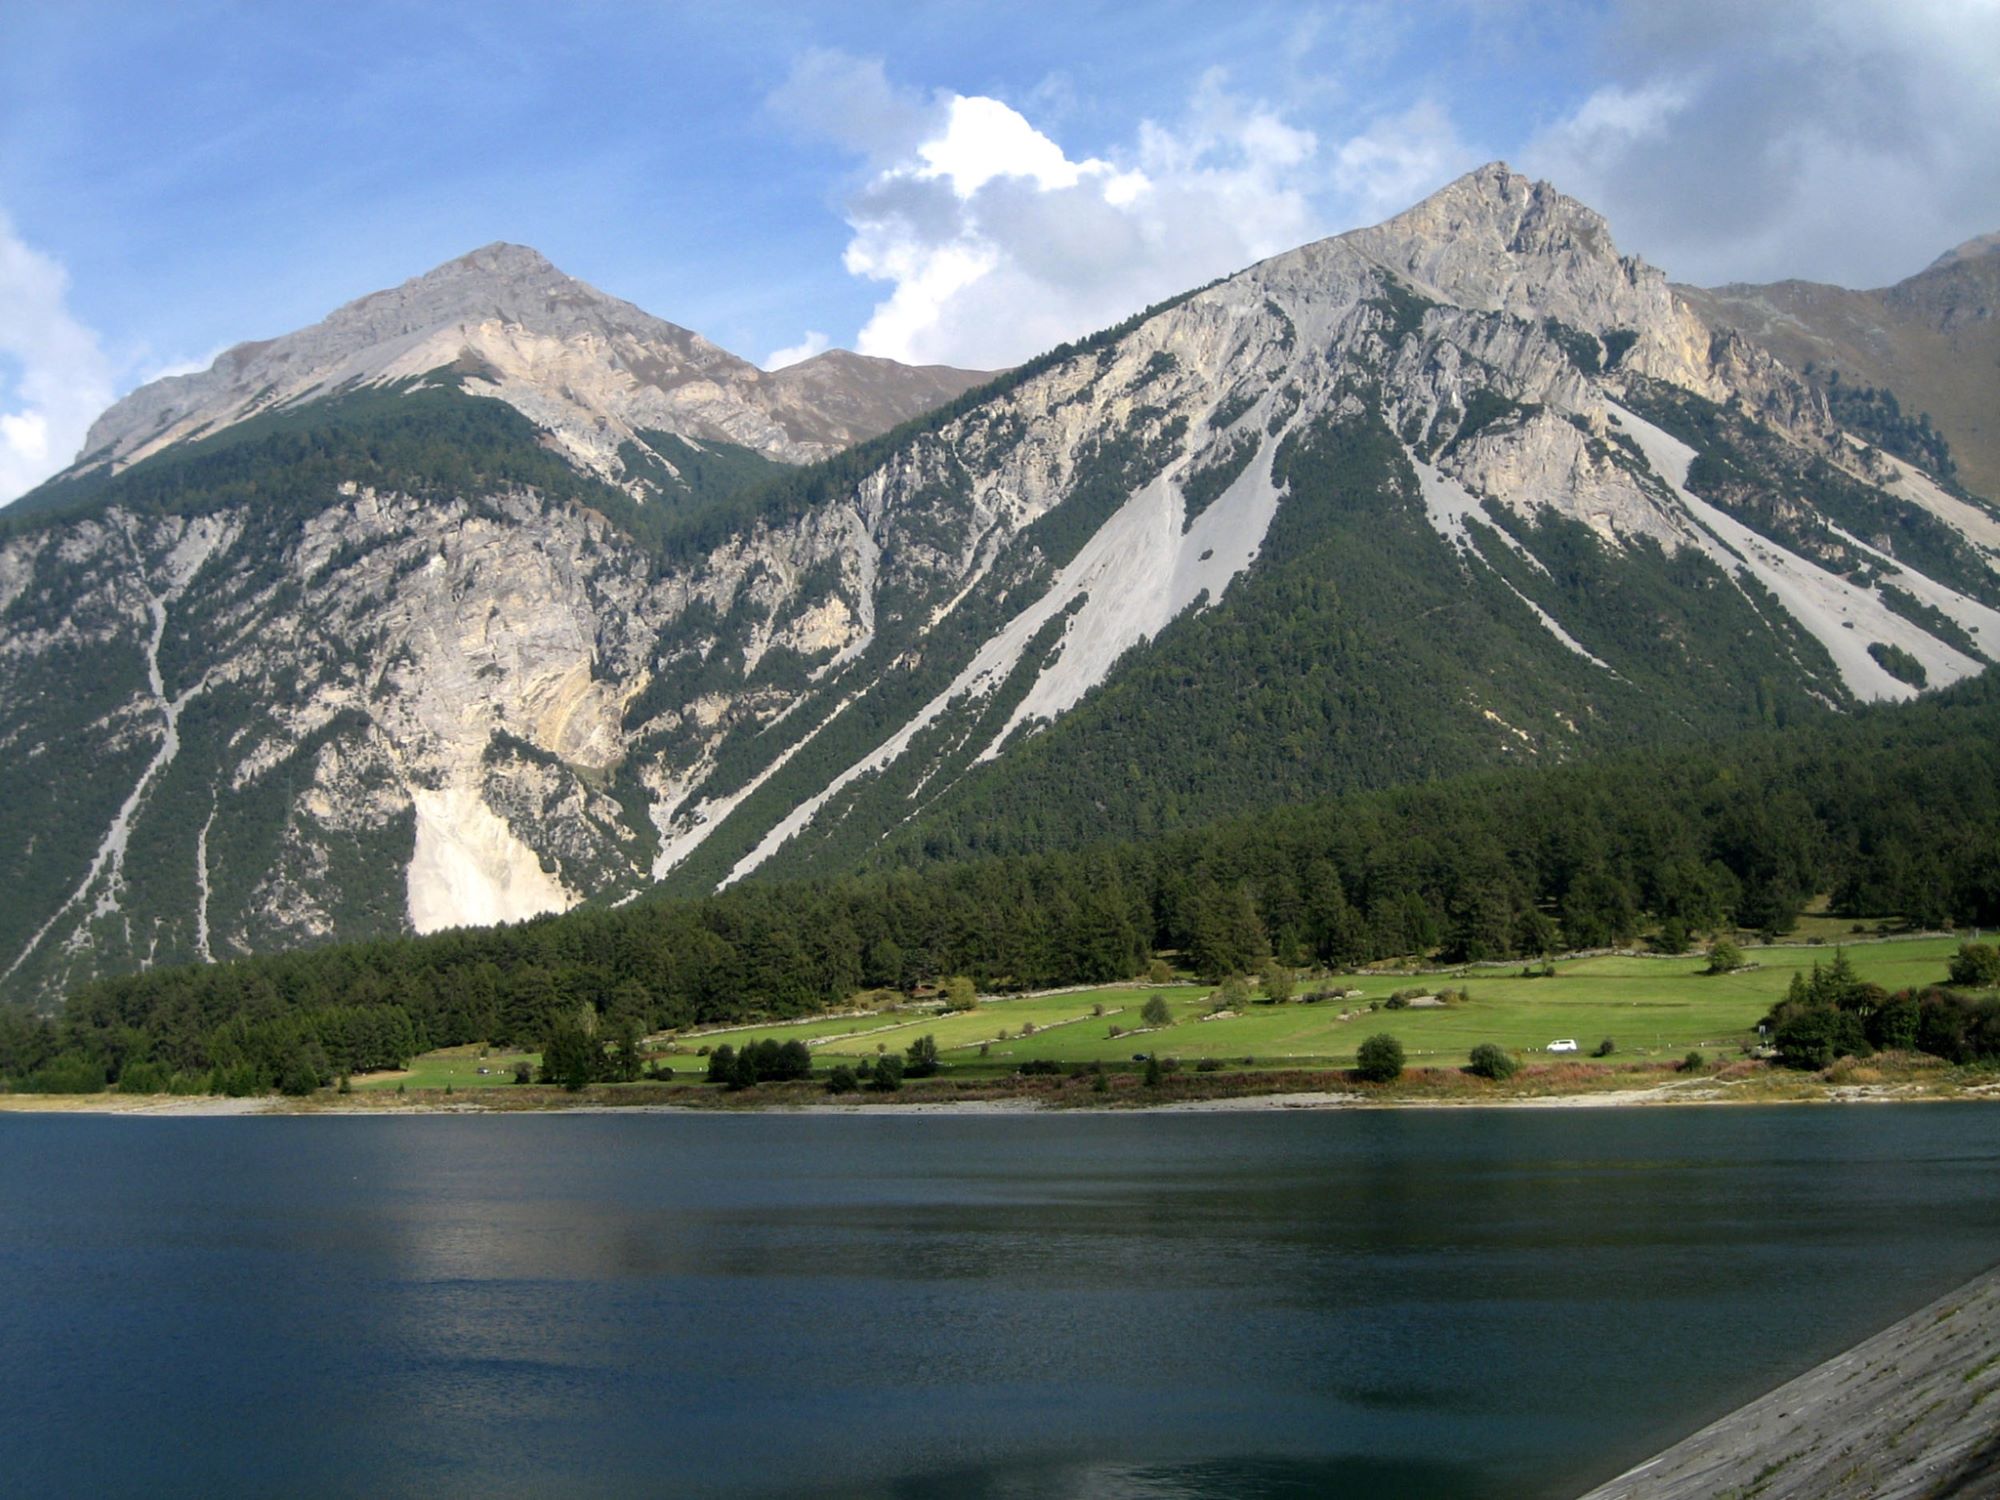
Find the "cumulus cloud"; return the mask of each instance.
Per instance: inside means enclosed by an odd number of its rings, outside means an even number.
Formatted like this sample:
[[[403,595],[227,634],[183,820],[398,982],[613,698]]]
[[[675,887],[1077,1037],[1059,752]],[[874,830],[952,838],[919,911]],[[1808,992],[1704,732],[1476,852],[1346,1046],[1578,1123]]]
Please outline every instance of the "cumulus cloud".
[[[830,347],[828,335],[818,330],[808,330],[801,342],[772,351],[763,362],[763,369],[773,372],[813,357],[826,351]]]
[[[73,460],[93,419],[110,403],[115,393],[113,367],[95,334],[68,311],[68,276],[61,264],[22,241],[5,218],[0,215],[0,504],[14,499]]]
[[[1869,287],[1902,278],[1962,239],[2000,226],[2000,10],[1988,0],[1911,0],[1891,6],[1864,0],[1772,0],[1757,6],[1690,0],[1674,7],[1628,4],[1616,12],[1602,46],[1602,80],[1580,105],[1536,134],[1518,153],[1518,164],[1607,213],[1621,241],[1682,279],[1699,283],[1801,277]]]
[[[1142,306],[1314,237],[1323,222],[1310,197],[1321,169],[1317,139],[1262,102],[1238,97],[1218,73],[1202,79],[1181,119],[1142,122],[1132,143],[1102,156],[1075,156],[1004,100],[942,91],[926,98],[891,86],[878,64],[823,52],[810,54],[772,102],[781,113],[867,157],[870,166],[843,206],[852,234],[843,259],[848,271],[888,288],[856,339],[859,351],[913,362],[995,368],[1117,320]],[[857,118],[824,107],[835,97],[853,102]]]

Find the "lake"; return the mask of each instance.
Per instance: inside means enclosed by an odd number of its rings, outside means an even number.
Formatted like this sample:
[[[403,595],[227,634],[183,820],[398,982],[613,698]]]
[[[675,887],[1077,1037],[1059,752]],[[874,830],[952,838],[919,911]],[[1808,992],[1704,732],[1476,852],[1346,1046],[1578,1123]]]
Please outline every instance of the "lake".
[[[0,1461],[11,1493],[119,1495],[842,1495],[1042,1497],[1563,1496],[1575,1494],[2000,1260],[2000,1107],[1951,1106],[902,1116],[640,1114],[182,1119],[0,1115]]]

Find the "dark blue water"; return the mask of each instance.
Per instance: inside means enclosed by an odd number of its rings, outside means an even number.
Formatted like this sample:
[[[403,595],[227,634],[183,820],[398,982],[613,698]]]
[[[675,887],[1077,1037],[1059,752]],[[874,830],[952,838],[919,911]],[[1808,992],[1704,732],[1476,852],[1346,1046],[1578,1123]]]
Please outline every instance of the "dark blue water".
[[[2000,1108],[1967,1107],[1015,1117],[535,1116],[177,1120],[0,1116],[0,1486],[15,1494],[1190,1496],[1505,1497],[1572,1494],[2000,1260]]]

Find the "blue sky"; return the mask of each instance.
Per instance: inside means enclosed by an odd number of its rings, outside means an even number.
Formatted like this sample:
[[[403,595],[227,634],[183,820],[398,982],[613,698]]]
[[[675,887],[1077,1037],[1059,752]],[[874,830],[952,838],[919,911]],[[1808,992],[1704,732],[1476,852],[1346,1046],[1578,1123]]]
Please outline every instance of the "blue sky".
[[[1695,282],[1805,276],[1874,286],[1911,273],[1953,243],[2000,226],[2000,6],[1989,0],[1658,5],[1480,0],[1449,4],[909,4],[447,3],[19,0],[0,5],[0,500],[69,460],[96,410],[144,378],[316,320],[337,304],[498,238],[534,245],[567,271],[759,361],[832,343],[910,359],[1002,364],[1287,245],[1383,217],[1481,161],[1502,156],[1607,212],[1622,245]]]

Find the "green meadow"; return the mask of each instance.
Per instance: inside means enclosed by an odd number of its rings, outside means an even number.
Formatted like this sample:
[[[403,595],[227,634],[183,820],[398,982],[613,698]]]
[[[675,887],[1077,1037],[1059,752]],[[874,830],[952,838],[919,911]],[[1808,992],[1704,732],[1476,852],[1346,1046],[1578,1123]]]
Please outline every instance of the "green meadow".
[[[468,1089],[515,1083],[515,1064],[525,1061],[532,1066],[539,1065],[539,1053],[497,1048],[485,1049],[474,1043],[431,1051],[414,1058],[407,1070],[356,1076],[351,1083],[356,1090],[393,1090],[400,1085],[413,1090]]]
[[[1755,1025],[1786,990],[1792,974],[1833,958],[1830,946],[1748,947],[1746,969],[1727,975],[1704,975],[1705,958],[1598,957],[1556,962],[1553,977],[1524,977],[1519,963],[1416,976],[1388,973],[1301,979],[1301,992],[1327,987],[1361,991],[1359,999],[1254,1003],[1237,1015],[1209,1016],[1211,987],[1204,985],[1131,985],[982,1001],[975,1010],[956,1014],[903,1010],[711,1031],[672,1039],[662,1060],[685,1072],[701,1070],[700,1048],[773,1038],[806,1040],[819,1068],[904,1049],[920,1035],[932,1035],[953,1071],[983,1067],[1007,1072],[1029,1061],[1126,1063],[1151,1052],[1192,1062],[1212,1057],[1236,1066],[1347,1066],[1364,1037],[1386,1032],[1399,1038],[1412,1065],[1462,1065],[1473,1046],[1489,1041],[1533,1057],[1558,1038],[1574,1039],[1585,1058],[1607,1037],[1615,1043],[1614,1061],[1683,1056],[1688,1050],[1729,1051],[1756,1043]],[[1853,944],[1845,950],[1861,977],[1892,990],[1942,981],[1956,937]],[[1463,989],[1469,998],[1446,1008],[1381,1008],[1396,991],[1433,992],[1440,988]],[[1156,994],[1169,1004],[1170,1025],[1146,1029],[1140,1010]]]

